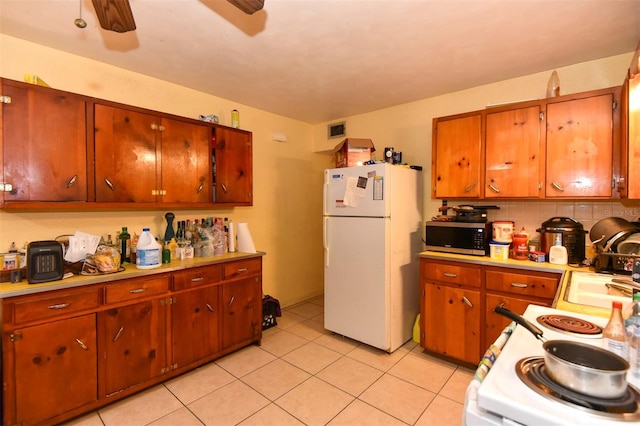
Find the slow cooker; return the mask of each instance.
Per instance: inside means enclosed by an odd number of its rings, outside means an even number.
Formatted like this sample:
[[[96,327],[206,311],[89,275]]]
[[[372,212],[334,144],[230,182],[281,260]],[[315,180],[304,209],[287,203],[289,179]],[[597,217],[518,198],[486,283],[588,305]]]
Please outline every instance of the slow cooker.
[[[585,239],[586,231],[581,223],[572,218],[564,217],[554,217],[542,223],[541,227],[536,230],[540,235],[541,250],[548,255],[550,247],[554,245],[556,241],[556,237],[560,235],[562,245],[567,248],[568,260],[568,264],[581,264],[585,257]]]

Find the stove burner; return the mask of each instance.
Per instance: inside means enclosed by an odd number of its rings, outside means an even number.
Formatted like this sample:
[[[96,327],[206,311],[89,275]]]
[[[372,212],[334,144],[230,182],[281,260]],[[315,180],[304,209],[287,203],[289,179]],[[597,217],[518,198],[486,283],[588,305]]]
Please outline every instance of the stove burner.
[[[602,328],[588,321],[579,318],[556,314],[550,314],[546,315],[542,315],[537,318],[538,323],[551,329],[569,334],[579,335],[583,337],[601,337],[602,332]]]
[[[640,394],[629,385],[624,395],[618,398],[608,399],[585,395],[566,388],[556,383],[546,374],[544,359],[539,357],[530,357],[519,360],[516,367],[517,376],[532,390],[545,397],[575,408],[597,415],[627,421],[635,421],[640,420]]]

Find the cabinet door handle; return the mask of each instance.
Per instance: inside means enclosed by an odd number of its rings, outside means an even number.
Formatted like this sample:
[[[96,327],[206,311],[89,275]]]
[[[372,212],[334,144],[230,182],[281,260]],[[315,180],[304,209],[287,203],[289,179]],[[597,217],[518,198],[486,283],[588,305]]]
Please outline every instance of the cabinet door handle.
[[[199,193],[203,190],[205,181],[205,177],[203,176],[201,176],[199,180],[199,185],[197,189],[197,193]]]
[[[75,184],[77,180],[77,175],[74,175],[67,183],[66,187],[69,188]]]
[[[224,193],[227,193],[227,187],[223,184],[221,183],[220,185]]]
[[[552,182],[551,185],[552,187],[561,192],[564,192],[564,188],[559,184],[555,182]]]
[[[240,268],[235,272],[240,273],[247,272],[248,270],[248,268]]]
[[[121,326],[119,330],[117,332],[113,339],[113,343],[114,342],[119,338],[123,331],[123,326]]]
[[[471,184],[464,189],[464,192],[467,193],[471,191],[476,185],[476,183],[473,183]]]
[[[228,304],[228,306],[231,306],[233,303],[235,299],[235,296],[232,296]]]
[[[208,303],[205,304],[205,305],[210,312],[214,312],[214,308]]]
[[[59,304],[50,305],[48,308],[48,309],[55,310],[67,308],[69,305],[70,307],[70,303],[61,303]]]
[[[450,278],[456,278],[457,276],[457,274],[455,273],[450,273],[446,272],[442,274],[445,275],[443,276]]]
[[[130,293],[135,294],[139,294],[144,292],[148,289],[144,288],[139,288],[137,289],[133,289],[129,291]]]
[[[104,181],[105,183],[111,191],[115,191],[114,186],[111,181],[107,178],[104,178]]]
[[[492,184],[490,184],[488,185],[490,189],[496,193],[500,193],[500,191],[497,187]]]
[[[75,340],[77,343],[83,350],[88,351],[88,348],[80,339],[76,338]]]
[[[471,302],[466,296],[463,296],[462,299],[462,301],[466,304],[471,308],[473,308],[474,305]]]
[[[527,288],[528,286],[528,284],[522,283],[513,282],[510,284],[512,287],[523,288]]]
[[[204,279],[204,277],[196,277],[191,279],[191,282],[196,282],[203,281]]]

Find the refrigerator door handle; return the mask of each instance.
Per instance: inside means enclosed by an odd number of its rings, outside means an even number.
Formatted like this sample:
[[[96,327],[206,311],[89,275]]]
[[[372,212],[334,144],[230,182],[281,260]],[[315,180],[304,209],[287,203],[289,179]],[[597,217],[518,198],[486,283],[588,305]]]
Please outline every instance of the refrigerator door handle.
[[[324,256],[325,260],[325,267],[329,267],[329,250],[328,233],[329,219],[330,218],[326,217],[324,218],[323,235]]]
[[[325,179],[323,187],[323,214],[326,215],[328,214],[328,202],[327,197],[328,199],[329,182],[325,175]]]

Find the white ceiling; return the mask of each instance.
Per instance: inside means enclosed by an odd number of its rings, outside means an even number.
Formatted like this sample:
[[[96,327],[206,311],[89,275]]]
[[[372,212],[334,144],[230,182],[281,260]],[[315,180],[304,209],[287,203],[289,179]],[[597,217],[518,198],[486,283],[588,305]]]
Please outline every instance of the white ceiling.
[[[640,40],[640,0],[265,0],[264,9],[249,17],[224,0],[129,0],[138,27],[135,32],[121,34],[102,30],[97,23],[91,0],[0,0],[0,32],[175,83],[243,104],[314,124],[515,77],[633,51]],[[73,23],[80,13],[80,1],[87,28],[79,29]]]

